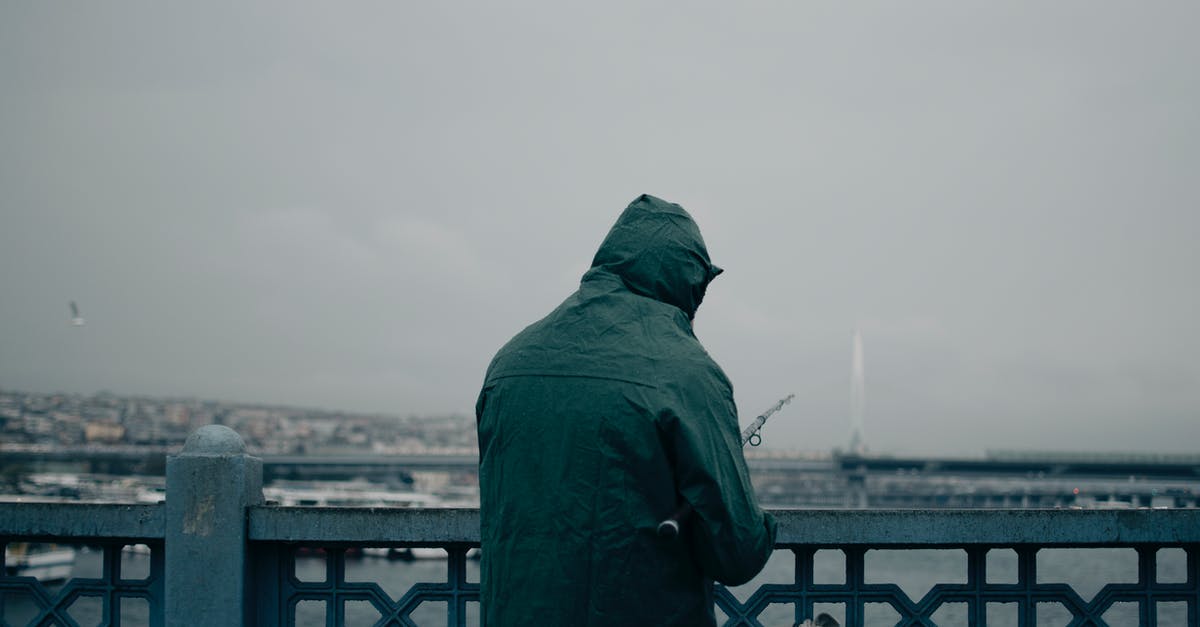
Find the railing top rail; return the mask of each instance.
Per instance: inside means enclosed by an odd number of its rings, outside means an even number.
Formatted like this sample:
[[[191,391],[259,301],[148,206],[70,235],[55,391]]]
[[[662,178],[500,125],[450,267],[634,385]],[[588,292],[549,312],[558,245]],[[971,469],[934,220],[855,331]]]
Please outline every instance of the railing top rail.
[[[1172,545],[1200,543],[1200,509],[1074,510],[1050,509],[841,510],[817,509],[809,510],[771,510],[780,523],[778,546],[952,546],[975,545],[1102,546],[1148,544]],[[249,508],[248,537],[251,541],[403,545],[479,544],[479,512],[475,509],[341,508],[258,506]],[[164,533],[164,505],[160,504],[33,503],[0,503],[0,536],[38,538],[163,539]]]
[[[781,523],[776,545],[783,547],[796,545],[945,546],[981,545],[1096,546],[1147,544],[1200,544],[1200,509],[1077,510],[1070,509],[889,509],[885,510],[771,510]]]
[[[362,543],[425,545],[458,544],[478,544],[480,540],[480,522],[478,509],[426,508],[393,508],[305,507],[260,506],[249,509],[249,540],[256,541]]]
[[[890,510],[770,510],[780,520],[778,546],[949,546],[978,545],[1101,546],[1147,544],[1200,544],[1200,509],[1148,510],[978,509],[914,510],[894,509]],[[479,544],[479,512],[474,509],[327,508],[262,506],[249,509],[249,539],[256,541],[358,543],[425,545],[461,543]]]
[[[122,539],[139,540],[163,540],[165,527],[164,506],[160,504],[121,504],[69,502],[59,503],[36,502],[32,503],[2,502],[0,506],[0,536],[38,538]]]

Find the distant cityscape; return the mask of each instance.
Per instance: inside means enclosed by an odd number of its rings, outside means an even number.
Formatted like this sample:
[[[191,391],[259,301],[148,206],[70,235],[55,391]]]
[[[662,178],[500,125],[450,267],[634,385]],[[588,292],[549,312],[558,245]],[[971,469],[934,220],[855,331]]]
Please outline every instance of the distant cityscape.
[[[117,502],[162,500],[167,455],[179,452],[189,434],[206,425],[225,425],[241,435],[250,454],[263,456],[266,498],[280,504],[451,507],[478,507],[478,449],[474,417],[460,414],[403,417],[225,401],[94,394],[51,394],[0,390],[0,500],[48,498]],[[1172,455],[1075,454],[1047,452],[996,451],[977,459],[905,457],[863,453],[859,436],[857,450],[825,452],[748,450],[746,456],[760,500],[770,507],[1196,507],[1200,502],[1200,457]]]
[[[394,416],[358,414],[340,411],[209,400],[125,396],[104,392],[88,395],[59,393],[53,394],[0,390],[0,450],[85,446],[174,448],[182,445],[190,433],[209,423],[228,426],[240,434],[251,454],[341,454],[361,451],[382,454],[475,454],[477,446],[474,417],[457,414],[434,416]]]

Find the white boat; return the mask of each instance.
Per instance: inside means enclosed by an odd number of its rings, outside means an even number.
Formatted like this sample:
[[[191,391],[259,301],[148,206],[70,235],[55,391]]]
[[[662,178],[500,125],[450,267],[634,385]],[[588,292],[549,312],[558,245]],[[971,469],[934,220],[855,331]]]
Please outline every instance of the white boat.
[[[408,549],[411,559],[438,559],[445,560],[448,556],[446,551],[440,548],[424,547],[413,547]]]
[[[12,543],[5,548],[5,575],[34,577],[43,582],[65,580],[71,577],[77,551],[72,547],[53,544],[27,543]]]
[[[372,489],[350,484],[344,486],[332,485],[272,487],[267,487],[263,490],[265,498],[282,506],[337,507],[392,507],[407,508],[438,507],[441,503],[438,497],[422,493],[389,491],[385,489]]]
[[[378,547],[367,547],[362,549],[363,556],[405,560],[444,560],[448,558],[448,553],[444,548],[424,547],[396,548]],[[466,554],[467,559],[479,560],[481,556],[480,548],[470,548]]]
[[[368,557],[374,557],[403,560],[447,559],[448,554],[444,549],[427,547],[396,548],[378,547],[364,547],[361,554]]]

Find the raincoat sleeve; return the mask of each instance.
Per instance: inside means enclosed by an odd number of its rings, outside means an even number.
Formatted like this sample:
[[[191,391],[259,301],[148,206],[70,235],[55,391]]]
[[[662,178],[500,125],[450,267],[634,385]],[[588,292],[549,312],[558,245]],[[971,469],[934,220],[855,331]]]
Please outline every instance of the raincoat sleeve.
[[[725,378],[718,373],[683,387],[682,403],[664,422],[666,444],[674,463],[678,491],[694,511],[683,523],[691,548],[706,576],[725,585],[739,585],[750,580],[762,569],[773,550],[776,534],[776,521],[757,505],[743,454],[732,390]]]

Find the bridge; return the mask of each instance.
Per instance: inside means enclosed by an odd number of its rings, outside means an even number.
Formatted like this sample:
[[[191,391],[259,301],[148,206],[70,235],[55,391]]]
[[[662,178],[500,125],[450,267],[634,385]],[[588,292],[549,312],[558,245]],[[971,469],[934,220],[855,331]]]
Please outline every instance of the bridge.
[[[167,497],[162,504],[0,503],[0,543],[39,541],[81,542],[103,548],[103,565],[97,577],[76,577],[57,588],[27,577],[0,572],[0,599],[27,598],[34,609],[31,624],[71,624],[82,599],[96,600],[104,624],[120,626],[132,607],[143,609],[141,625],[298,625],[305,610],[316,607],[325,625],[347,625],[350,614],[374,625],[469,625],[478,614],[479,584],[471,580],[468,551],[479,544],[478,511],[368,508],[294,508],[265,505],[261,490],[263,460],[246,454],[240,438],[224,427],[204,427],[167,464]],[[778,510],[777,555],[787,555],[790,575],[785,580],[755,581],[739,589],[715,588],[714,612],[726,626],[757,627],[801,621],[819,609],[836,614],[845,625],[877,624],[873,617],[884,611],[891,625],[933,625],[955,611],[966,625],[1009,624],[1136,625],[1200,624],[1200,509],[1110,510]],[[443,547],[447,554],[443,576],[392,592],[378,582],[349,580],[347,570],[357,551],[365,547]],[[1091,592],[1059,580],[1041,557],[1050,551],[1098,548],[1128,551],[1135,563],[1132,579],[1110,581]],[[874,580],[870,568],[874,553],[919,550],[906,564],[917,569],[930,549],[961,555],[962,576],[934,583],[924,594],[913,594],[892,582]],[[136,575],[124,572],[123,547],[148,546],[151,556],[148,571]],[[325,568],[315,577],[299,575],[299,559],[319,548]],[[842,576],[832,583],[818,576],[832,553]],[[1013,567],[1003,575],[1005,556],[1011,556]],[[429,607],[439,608],[434,622],[427,619]],[[1059,618],[1046,613],[1047,606],[1058,608]],[[1163,569],[1174,563],[1174,575]]]
[[[414,471],[476,472],[478,465],[478,454],[415,453],[395,454],[362,453],[330,455],[260,455],[267,478],[315,478],[402,477]],[[82,472],[99,472],[115,474],[162,474],[170,450],[160,447],[31,447],[23,448],[7,447],[1,452],[6,463],[36,466],[67,466]]]
[[[996,452],[986,458],[868,455],[840,455],[820,458],[776,452],[752,452],[746,459],[764,503],[780,506],[871,507],[1065,507],[1082,505],[1192,507],[1200,505],[1200,456],[1170,455],[1144,456],[1107,454]],[[262,455],[263,481],[363,478],[393,486],[411,482],[414,472],[434,472],[469,475],[477,473],[477,456],[473,453],[309,455]],[[59,466],[82,472],[164,474],[166,450],[138,448],[38,450],[6,448],[4,461],[41,468]]]
[[[776,452],[751,452],[746,459],[764,503],[780,506],[873,507],[1066,507],[1079,505],[1192,507],[1200,505],[1200,456],[1003,452],[990,453],[987,458],[868,455],[840,455],[820,458]],[[439,472],[473,476],[477,471],[477,456],[473,453],[404,454],[306,455],[262,455],[264,483],[279,480],[330,480],[362,478],[393,486],[410,483],[415,472]],[[80,472],[163,475],[167,451],[160,449],[96,449],[34,450],[6,448],[3,459],[9,464],[25,464],[29,467],[64,467]]]
[[[1200,456],[1168,456],[1098,455],[1058,453],[1004,453],[982,458],[927,457],[923,456],[907,457],[852,455],[837,456],[833,464],[841,473],[891,473],[904,472],[930,474],[950,474],[984,476],[1013,475],[1031,477],[1143,477],[1185,479],[1200,479]]]
[[[844,454],[821,458],[783,452],[746,456],[750,470],[790,472],[818,472],[848,474],[893,474],[901,472],[930,475],[949,475],[1051,477],[1138,477],[1192,480],[1200,478],[1200,455],[1138,455],[1019,452],[994,452],[983,458]],[[478,468],[478,455],[473,453],[356,453],[328,455],[265,454],[260,456],[269,474],[324,474],[344,476],[381,475],[426,470],[471,472]],[[160,447],[6,447],[0,451],[8,464],[74,464],[82,466],[137,467],[162,466],[170,450]]]

